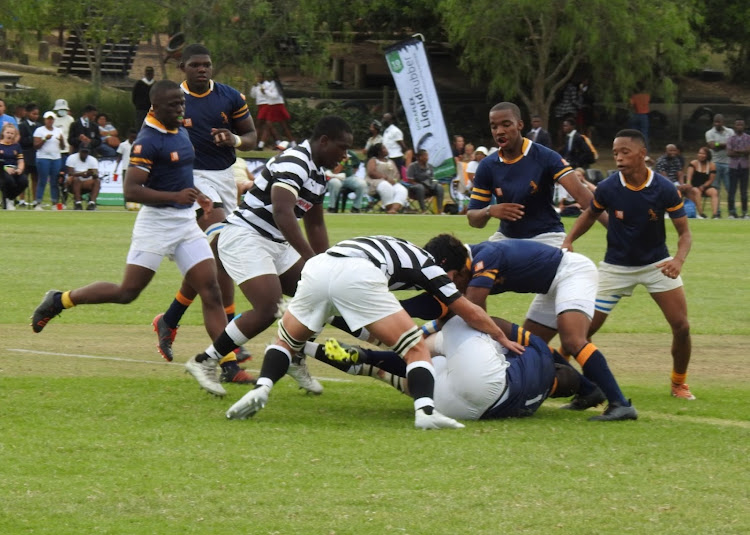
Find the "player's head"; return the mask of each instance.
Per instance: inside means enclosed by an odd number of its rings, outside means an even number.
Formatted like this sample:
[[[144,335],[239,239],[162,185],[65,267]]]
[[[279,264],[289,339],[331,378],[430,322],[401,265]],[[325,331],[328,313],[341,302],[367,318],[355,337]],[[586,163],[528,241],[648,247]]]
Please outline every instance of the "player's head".
[[[179,68],[185,73],[188,86],[192,89],[203,89],[207,87],[212,76],[212,64],[209,50],[204,45],[198,44],[191,44],[184,48]]]
[[[154,83],[150,90],[149,95],[155,117],[168,129],[172,129],[176,128],[181,124],[184,113],[184,104],[185,100],[183,91],[177,83],[169,80],[162,80]]]
[[[555,398],[560,397],[570,397],[578,393],[581,381],[580,374],[571,366],[555,363],[555,382],[549,397]]]
[[[501,102],[492,107],[489,113],[489,122],[492,135],[499,148],[512,151],[520,151],[523,140],[521,133],[523,126],[520,110],[517,105],[510,102]]]
[[[347,122],[342,118],[338,116],[325,116],[316,123],[311,140],[312,158],[317,165],[332,169],[341,161],[346,157],[346,151],[351,148],[353,141],[353,137],[351,128]]]
[[[469,258],[469,254],[467,249],[461,241],[453,235],[444,233],[434,237],[425,245],[424,249],[432,255],[438,265],[444,269],[447,273],[454,272],[459,272],[466,269]]]
[[[640,131],[633,129],[626,129],[618,132],[615,137],[613,144],[613,153],[615,161],[617,167],[624,175],[629,176],[635,172],[646,170],[646,162],[647,152],[645,139],[643,135]]]

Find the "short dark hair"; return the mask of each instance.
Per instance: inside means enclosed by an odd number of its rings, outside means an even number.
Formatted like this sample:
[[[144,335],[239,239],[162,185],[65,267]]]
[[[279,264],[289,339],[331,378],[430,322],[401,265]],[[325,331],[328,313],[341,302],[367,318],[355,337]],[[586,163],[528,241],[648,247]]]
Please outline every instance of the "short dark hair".
[[[104,118],[108,119],[108,117],[106,113],[102,112],[100,113],[98,113],[96,117],[97,120],[97,122],[100,117],[106,117]]]
[[[368,160],[371,158],[375,158],[379,157],[383,144],[381,143],[377,143],[373,145],[367,150],[367,155]]]
[[[32,103],[28,103],[25,107],[26,112],[30,112],[36,109],[39,109],[39,107],[36,103],[30,102]]]
[[[645,148],[646,142],[643,133],[638,130],[634,129],[624,129],[616,132],[615,138],[624,137],[630,138],[635,141],[639,141]]]
[[[433,256],[437,264],[446,271],[459,270],[465,266],[469,257],[468,250],[460,240],[451,234],[444,233],[434,237],[425,245],[424,249]]]
[[[89,113],[92,111],[97,111],[97,107],[91,104],[88,104],[84,106],[83,111],[84,114]]]
[[[176,89],[180,89],[180,85],[173,81],[165,79],[155,82],[152,86],[149,92],[149,100],[153,103],[162,95],[168,91]]]
[[[416,156],[419,157],[423,154],[427,153],[428,151],[425,149],[421,148],[417,150]]]
[[[344,133],[352,134],[351,127],[342,117],[332,115],[321,118],[316,124],[312,136],[312,140],[316,140],[325,135],[331,139],[340,139]]]
[[[193,56],[202,55],[206,55],[211,56],[208,48],[201,44],[194,43],[189,45],[184,48],[182,55],[182,61],[183,63]]]
[[[515,104],[511,102],[502,102],[495,105],[491,108],[490,113],[495,111],[499,111],[510,110],[516,120],[521,120],[521,112],[519,107]]]

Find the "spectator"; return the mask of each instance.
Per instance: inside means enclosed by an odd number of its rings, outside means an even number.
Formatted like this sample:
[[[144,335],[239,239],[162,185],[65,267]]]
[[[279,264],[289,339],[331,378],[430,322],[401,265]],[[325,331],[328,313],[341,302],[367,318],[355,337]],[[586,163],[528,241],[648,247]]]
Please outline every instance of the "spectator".
[[[97,159],[90,155],[90,149],[88,145],[84,143],[80,145],[78,153],[69,155],[66,161],[66,168],[69,182],[74,194],[74,210],[82,210],[82,193],[87,192],[90,194],[87,210],[96,210],[96,201],[100,188],[100,182],[98,174],[98,163]]]
[[[368,185],[368,195],[373,196],[379,196],[383,207],[387,213],[392,214],[398,213],[407,202],[408,190],[400,182],[401,177],[394,161],[388,157],[388,151],[384,144],[379,143],[372,146],[367,154],[368,160],[366,166],[366,181]]]
[[[730,184],[728,194],[728,208],[729,218],[734,219],[738,217],[735,208],[735,195],[739,184],[742,214],[742,219],[750,219],[747,212],[748,196],[748,163],[750,152],[750,136],[744,132],[745,128],[745,123],[743,119],[736,119],[734,125],[734,135],[730,137],[727,143],[727,150],[729,158],[729,162]]]
[[[443,187],[434,177],[434,168],[429,162],[429,155],[427,150],[423,149],[418,149],[416,157],[416,161],[409,166],[407,172],[407,177],[412,183],[408,192],[409,196],[416,199],[419,203],[421,212],[426,214],[432,212],[426,206],[425,198],[430,197],[436,197],[437,201],[437,212],[442,214],[444,192]]]
[[[383,142],[383,136],[381,135],[382,127],[382,123],[377,120],[373,120],[370,124],[368,128],[370,133],[370,136],[367,141],[364,148],[366,153],[375,144]]]
[[[116,150],[120,143],[117,130],[109,120],[108,116],[104,113],[99,113],[96,117],[96,119],[102,141],[101,145],[99,147],[99,154],[105,158],[114,158],[117,154]]]
[[[557,200],[558,209],[561,217],[577,217],[585,207],[582,207],[575,199],[560,183],[555,184],[555,196]],[[576,177],[584,187],[593,193],[597,186],[590,182],[586,179],[586,171],[582,168],[577,168],[573,170]]]
[[[711,199],[711,205],[714,220],[719,218],[719,199],[717,190],[714,186],[716,175],[716,166],[712,161],[712,155],[709,147],[701,147],[698,151],[696,159],[690,162],[687,169],[686,176],[686,182],[692,187],[689,198],[695,203],[696,208],[699,212],[697,217],[702,218],[706,217],[701,209],[702,203],[700,198],[707,197]]]
[[[131,99],[135,109],[134,123],[137,132],[141,127],[151,106],[149,94],[151,87],[155,81],[154,76],[154,68],[148,65],[145,69],[143,78],[136,82],[132,90]]]
[[[134,142],[137,136],[138,130],[134,128],[130,128],[128,131],[127,139],[121,143],[117,149],[117,155],[115,169],[114,180],[117,181],[119,176],[122,182],[123,192],[125,187],[126,171],[129,163],[131,150]],[[126,202],[125,207],[129,210],[140,210],[140,203]]]
[[[468,162],[466,169],[466,177],[465,186],[463,191],[459,190],[462,193],[464,193],[466,188],[471,188],[473,183],[474,176],[477,168],[480,162],[488,155],[488,151],[486,147],[480,146],[474,150],[473,157],[472,161]]]
[[[565,136],[564,144],[559,152],[568,162],[572,167],[576,168],[580,167],[585,169],[596,161],[594,153],[587,140],[576,130],[575,121],[572,119],[564,119],[562,129]]]
[[[669,179],[675,186],[683,197],[689,197],[692,187],[686,184],[684,173],[685,164],[684,159],[681,155],[680,150],[675,144],[667,144],[665,153],[658,158],[654,166],[654,171]]]
[[[390,113],[385,113],[382,118],[382,123],[385,127],[383,134],[383,144],[387,150],[388,158],[394,161],[400,174],[402,168],[406,167],[405,154],[408,149],[404,141],[404,136],[402,131],[396,126],[394,116]]]
[[[531,118],[532,129],[528,133],[526,137],[537,143],[551,149],[552,144],[551,137],[548,131],[544,129],[541,117],[538,115],[533,115]]]
[[[283,92],[283,87],[280,80],[273,72],[268,81],[264,82],[263,88],[268,102],[266,119],[269,124],[278,123],[292,146],[296,146],[296,141],[290,130],[288,123],[291,117],[286,107]]]
[[[453,145],[452,149],[454,158],[457,163],[462,161],[465,150],[465,138],[460,135],[453,135]]]
[[[345,159],[334,168],[333,171],[327,170],[325,175],[328,179],[327,189],[329,193],[329,206],[328,211],[334,213],[338,212],[338,198],[342,187],[349,189],[355,194],[351,210],[352,213],[360,213],[361,207],[362,199],[367,190],[368,185],[364,178],[356,175],[361,163],[359,159],[353,151],[347,150]]]
[[[6,123],[11,123],[18,129],[18,125],[16,119],[12,116],[6,114],[6,104],[4,100],[0,98],[0,127]]]
[[[34,209],[39,211],[43,210],[42,203],[43,196],[48,180],[50,184],[51,201],[54,209],[62,210],[62,206],[57,204],[59,197],[58,175],[60,170],[60,155],[65,146],[64,135],[60,129],[54,126],[55,112],[48,111],[43,114],[44,125],[37,128],[33,135],[34,147],[36,151],[36,164],[39,177],[34,204]]]
[[[257,108],[257,112],[256,116],[257,122],[256,126],[258,134],[259,140],[257,144],[257,150],[263,149],[267,142],[270,133],[273,139],[277,139],[277,135],[275,130],[272,125],[268,120],[269,112],[269,98],[266,94],[266,90],[270,81],[265,81],[263,73],[259,73],[256,78],[256,85],[251,88],[250,95],[255,100]]]
[[[68,104],[65,99],[57,99],[53,108],[53,110],[57,115],[54,122],[54,126],[60,129],[63,133],[66,142],[66,146],[61,155],[61,168],[64,169],[64,164],[70,152],[70,145],[68,142],[68,138],[71,126],[76,120],[71,116]]]
[[[0,133],[0,164],[2,164],[0,171],[1,186],[5,209],[10,210],[15,210],[15,198],[22,192],[24,192],[28,184],[28,180],[24,174],[24,156],[21,146],[18,142],[18,129],[8,122],[2,126]]]
[[[562,123],[565,119],[572,118],[574,119],[577,115],[578,88],[573,82],[568,81],[560,93],[558,103],[556,104],[554,113],[556,120],[556,124],[557,140],[561,140],[565,137],[562,131]]]
[[[96,120],[97,110],[95,106],[89,104],[85,106],[79,120],[72,122],[68,137],[68,142],[71,148],[71,152],[77,152],[81,143],[88,143],[91,151],[96,152],[101,144],[101,138]]]
[[[19,103],[15,106],[14,117],[16,121],[18,127],[20,127],[21,122],[25,119],[26,115],[26,110],[25,105]]]
[[[649,126],[650,98],[650,94],[644,90],[644,84],[639,82],[635,93],[629,98],[629,103],[632,110],[631,119],[631,126],[642,133],[646,142],[647,151],[649,146]]]
[[[716,177],[713,184],[717,191],[718,196],[720,196],[722,186],[728,193],[729,189],[729,158],[727,152],[727,142],[734,132],[730,129],[724,126],[724,117],[720,114],[716,114],[713,119],[713,128],[707,131],[705,135],[706,142],[711,151],[711,160],[716,168]],[[714,213],[717,218],[721,218],[721,207]]]
[[[39,107],[34,103],[30,103],[26,105],[26,118],[19,124],[20,136],[20,142],[23,152],[26,176],[31,185],[31,192],[35,194],[38,180],[37,179],[38,175],[36,165],[36,151],[34,147],[34,132],[42,125],[39,122]],[[24,193],[19,201],[19,206],[23,207],[27,205]]]
[[[594,111],[594,99],[588,78],[585,78],[579,85],[577,89],[577,103],[576,128],[583,133],[590,135],[590,129],[593,123]]]

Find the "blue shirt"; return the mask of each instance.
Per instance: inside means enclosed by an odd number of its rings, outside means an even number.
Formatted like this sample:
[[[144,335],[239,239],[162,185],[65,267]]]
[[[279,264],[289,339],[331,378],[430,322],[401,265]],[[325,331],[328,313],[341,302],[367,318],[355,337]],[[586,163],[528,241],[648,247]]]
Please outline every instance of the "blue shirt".
[[[490,205],[493,195],[498,203],[519,203],[525,206],[525,216],[516,222],[502,220],[499,227],[500,232],[510,238],[531,238],[540,234],[551,232],[565,232],[559,215],[553,208],[554,183],[573,169],[558,153],[524,138],[522,154],[514,160],[504,160],[501,151],[485,158],[480,162],[474,177],[470,203],[468,209],[480,209]]]
[[[187,131],[181,127],[170,131],[150,112],[147,116],[143,126],[139,132],[131,151],[129,167],[137,167],[149,173],[145,186],[158,191],[178,192],[184,189],[194,187],[193,176],[193,163],[195,159],[195,152],[189,138]],[[184,205],[173,203],[167,203],[153,206],[162,207],[173,207],[185,209],[192,208],[194,203]]]
[[[211,135],[211,128],[224,128],[234,132],[236,124],[250,116],[244,95],[232,87],[210,80],[208,91],[202,94],[190,93],[186,81],[181,84],[185,97],[185,115],[183,125],[187,130],[196,152],[194,168],[204,170],[220,170],[227,169],[236,162],[235,148],[223,145],[219,146],[215,144]]]
[[[18,124],[16,118],[7,114],[2,114],[4,115],[0,115],[0,128],[3,124],[7,123],[11,123],[18,128]]]
[[[11,166],[18,167],[19,160],[23,160],[23,153],[20,144],[16,143],[8,145],[0,143],[0,166]]]
[[[595,191],[591,207],[596,214],[606,210],[609,215],[607,235],[607,249],[604,261],[610,264],[625,266],[644,266],[663,260],[669,256],[666,241],[664,216],[667,212],[673,219],[686,216],[682,199],[673,183],[663,176],[648,170],[649,175],[647,181],[637,189],[627,184],[621,174],[617,172],[599,183]]]
[[[511,239],[491,242],[487,241],[469,246],[472,257],[472,277],[468,287],[488,288],[491,295],[505,292],[546,294],[548,292],[564,254],[561,249],[533,241]]]

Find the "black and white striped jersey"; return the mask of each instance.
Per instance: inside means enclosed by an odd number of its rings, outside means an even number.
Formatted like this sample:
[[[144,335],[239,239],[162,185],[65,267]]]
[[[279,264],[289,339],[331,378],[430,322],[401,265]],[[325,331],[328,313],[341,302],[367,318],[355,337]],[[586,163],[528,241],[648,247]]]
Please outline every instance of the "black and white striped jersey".
[[[383,271],[388,278],[389,290],[421,289],[426,291],[448,306],[461,296],[457,288],[444,271],[427,251],[403,239],[381,235],[379,236],[359,237],[341,241],[327,250],[326,254],[336,257],[366,258]]]
[[[296,147],[288,149],[269,160],[259,175],[255,179],[254,187],[246,193],[238,208],[227,219],[228,223],[253,228],[263,236],[278,242],[285,242],[286,240],[274,221],[271,191],[273,187],[284,187],[297,195],[295,213],[298,219],[302,218],[314,205],[323,203],[327,183],[325,177],[323,168],[316,166],[312,159],[310,141],[306,140]]]

